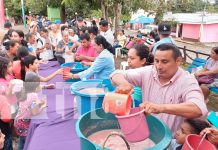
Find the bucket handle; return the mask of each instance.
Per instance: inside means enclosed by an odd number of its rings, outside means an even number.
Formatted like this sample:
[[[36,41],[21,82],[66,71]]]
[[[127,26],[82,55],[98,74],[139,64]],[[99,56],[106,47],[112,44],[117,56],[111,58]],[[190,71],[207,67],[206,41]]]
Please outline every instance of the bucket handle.
[[[128,150],[130,150],[130,146],[126,139],[125,138],[121,133],[117,132],[111,132],[107,137],[102,146],[102,150],[104,150],[105,146],[105,145],[107,141],[111,136],[116,136],[114,135],[121,137],[125,143],[127,147]]]
[[[134,129],[129,132],[124,132],[122,129],[122,132],[126,135],[128,135],[132,133],[137,129],[141,122],[141,120],[144,118],[141,114],[140,121],[138,121],[138,122]],[[145,110],[144,109],[140,111],[140,113],[144,113]]]

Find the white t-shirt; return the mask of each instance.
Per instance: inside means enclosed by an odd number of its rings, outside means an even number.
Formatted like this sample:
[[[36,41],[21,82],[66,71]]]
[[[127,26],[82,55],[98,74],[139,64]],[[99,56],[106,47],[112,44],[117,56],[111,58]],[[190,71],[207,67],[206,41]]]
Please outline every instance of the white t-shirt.
[[[49,39],[46,39],[42,37],[39,38],[42,40],[38,40],[37,44],[37,48],[41,48],[39,49],[43,48],[43,52],[40,53],[39,57],[43,60],[49,60],[54,58],[53,52],[51,48],[51,46],[49,49],[45,48],[46,43],[49,43],[50,45],[50,43]]]
[[[100,32],[101,35],[104,36],[107,41],[113,46],[114,42],[114,37],[113,32],[109,29],[105,32]]]

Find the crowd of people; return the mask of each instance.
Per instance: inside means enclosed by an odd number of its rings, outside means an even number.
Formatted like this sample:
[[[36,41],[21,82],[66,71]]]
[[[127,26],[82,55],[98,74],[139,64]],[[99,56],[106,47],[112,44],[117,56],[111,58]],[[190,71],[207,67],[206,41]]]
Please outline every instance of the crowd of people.
[[[147,34],[143,34],[139,32],[135,35],[130,35],[126,36],[124,30],[120,29],[118,36],[116,40],[107,20],[102,19],[98,24],[93,20],[88,27],[80,16],[75,25],[69,25],[69,23],[61,24],[59,22],[47,23],[45,17],[40,25],[35,19],[30,22],[29,32],[25,35],[23,31],[13,29],[10,22],[6,22],[4,35],[1,40],[0,55],[0,104],[1,114],[0,127],[1,131],[0,140],[0,146],[5,150],[12,150],[12,128],[15,128],[16,133],[19,137],[18,149],[22,150],[24,145],[31,117],[40,113],[45,106],[45,101],[39,98],[36,93],[43,88],[55,88],[55,84],[51,84],[46,86],[41,86],[39,82],[46,82],[63,73],[62,69],[57,70],[45,78],[38,74],[39,65],[48,63],[48,61],[57,61],[61,64],[77,61],[90,68],[77,74],[67,73],[63,75],[65,79],[111,79],[113,83],[117,86],[117,91],[123,93],[129,93],[135,89],[139,89],[142,95],[139,107],[144,110],[147,115],[152,114],[156,116],[168,125],[173,134],[174,140],[172,141],[171,148],[176,150],[181,149],[187,135],[192,133],[202,135],[207,132],[207,139],[218,147],[218,130],[213,128],[203,117],[208,114],[206,103],[208,98],[210,87],[217,86],[216,81],[218,74],[218,48],[214,47],[211,51],[211,56],[208,60],[205,67],[200,72],[195,72],[194,76],[182,69],[180,66],[182,62],[182,55],[176,44],[170,36],[171,32],[171,26],[166,23],[159,24],[157,29]],[[130,69],[125,71],[115,70],[115,63],[114,56],[116,48],[121,48],[121,58],[127,57],[128,65]],[[19,91],[13,92],[13,79],[21,79],[24,83],[24,87]],[[202,76],[209,76],[213,78],[210,82],[200,82]],[[12,120],[13,116],[16,119]]]

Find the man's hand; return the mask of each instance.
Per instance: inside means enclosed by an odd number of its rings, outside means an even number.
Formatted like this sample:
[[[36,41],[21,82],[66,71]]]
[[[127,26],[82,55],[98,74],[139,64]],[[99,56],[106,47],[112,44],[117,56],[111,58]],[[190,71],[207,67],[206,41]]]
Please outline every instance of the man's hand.
[[[199,134],[202,136],[206,133],[207,133],[207,137],[210,142],[215,145],[218,146],[218,130],[213,128],[206,128]]]
[[[86,59],[84,55],[78,55],[80,56],[75,56],[79,58],[79,60],[83,60]]]
[[[84,66],[91,66],[92,64],[92,62],[82,62],[80,63]]]
[[[124,83],[122,84],[121,84],[117,87],[116,92],[119,93],[125,94],[129,94],[133,93],[133,85],[132,85],[129,83]]]
[[[144,109],[145,113],[148,115],[152,114],[150,113],[158,114],[163,112],[163,108],[161,104],[157,104],[149,102],[144,102],[140,104],[140,108],[141,110]]]

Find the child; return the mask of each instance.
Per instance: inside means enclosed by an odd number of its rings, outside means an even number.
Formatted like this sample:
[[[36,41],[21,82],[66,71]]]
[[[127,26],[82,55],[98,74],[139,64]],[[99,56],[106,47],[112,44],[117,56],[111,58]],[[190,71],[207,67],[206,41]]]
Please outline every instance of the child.
[[[11,115],[11,108],[15,108],[12,106],[16,105],[16,102],[17,100],[15,95],[12,95],[12,86],[10,83],[10,82],[13,78],[12,73],[12,64],[7,58],[1,57],[0,58],[0,95],[1,105],[0,103],[1,108],[1,113],[0,128],[3,133],[5,136],[5,140],[4,149],[11,149],[12,147],[12,132],[9,124],[11,120],[10,121]],[[5,116],[8,120],[4,120]],[[3,114],[2,112],[3,110],[4,112]],[[3,115],[7,115],[7,118],[6,116]]]
[[[53,60],[54,57],[52,47],[51,49],[51,45],[48,37],[48,30],[44,29],[43,28],[40,32],[40,36],[41,36],[38,40],[37,44],[39,49],[40,47],[41,49],[39,56],[42,60]]]
[[[28,70],[27,72],[34,72],[38,74],[39,64],[39,62],[35,56],[30,55],[25,57],[24,56],[24,61],[25,65]],[[47,82],[56,76],[56,75],[61,74],[62,74],[63,70],[62,72],[62,69],[60,69],[56,71],[50,75],[46,77],[39,76],[40,78],[40,82]]]
[[[24,145],[26,136],[27,136],[27,132],[29,127],[31,116],[37,115],[38,114],[46,107],[45,105],[45,101],[39,100],[37,93],[39,91],[40,87],[40,78],[37,74],[29,72],[26,76],[23,90],[20,95],[19,98],[19,107],[18,112],[15,118],[14,125],[16,133],[18,134],[20,138],[19,139],[18,150],[22,150]]]
[[[186,137],[190,134],[200,134],[202,130],[204,130],[206,128],[210,127],[210,124],[207,122],[203,120],[197,119],[186,119],[181,125],[179,130],[177,130],[175,137],[177,139],[173,139],[171,143],[170,150],[180,150],[185,142]]]

